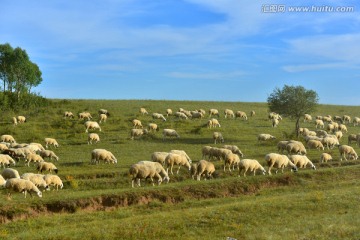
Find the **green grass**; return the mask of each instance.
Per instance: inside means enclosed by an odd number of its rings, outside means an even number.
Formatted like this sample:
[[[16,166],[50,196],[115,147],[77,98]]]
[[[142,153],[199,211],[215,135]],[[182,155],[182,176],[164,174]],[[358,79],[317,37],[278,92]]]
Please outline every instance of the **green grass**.
[[[258,175],[238,178],[237,172],[222,172],[222,162],[214,162],[217,169],[214,180],[198,182],[191,179],[186,170],[182,168],[178,176],[171,176],[170,184],[152,187],[149,183],[140,188],[131,189],[131,180],[127,173],[130,165],[141,160],[150,160],[151,152],[178,149],[185,150],[194,162],[201,159],[201,148],[205,145],[215,146],[212,139],[212,131],[221,131],[225,139],[225,144],[238,145],[247,158],[255,158],[264,166],[264,156],[268,153],[277,151],[276,145],[279,140],[295,139],[293,120],[286,118],[275,129],[267,119],[267,105],[262,103],[170,101],[110,100],[53,100],[52,107],[16,114],[26,116],[28,120],[25,124],[14,127],[11,123],[12,114],[4,113],[0,118],[0,134],[12,134],[19,143],[34,142],[44,143],[44,137],[55,137],[61,146],[57,149],[51,149],[61,158],[56,164],[65,186],[61,191],[43,192],[43,198],[25,198],[20,194],[14,194],[11,200],[6,198],[6,191],[2,190],[0,205],[1,219],[4,223],[0,227],[0,238],[11,239],[69,239],[121,239],[225,239],[229,237],[240,239],[359,239],[358,227],[359,223],[358,196],[360,191],[357,185],[360,161],[340,161],[337,149],[325,150],[333,155],[335,161],[319,164],[320,151],[308,150],[308,157],[317,165],[317,170],[301,169],[298,174],[286,170],[284,174],[269,176]],[[166,108],[172,108],[174,112],[181,107],[188,110],[217,108],[220,112],[221,128],[209,129],[205,127],[208,118],[200,120],[178,120],[170,116],[167,121],[152,120],[151,112],[165,113]],[[63,119],[63,111],[72,111],[75,115],[79,112],[89,111],[97,121],[99,108],[108,109],[111,114],[106,123],[101,124],[103,131],[99,133],[101,140],[97,145],[88,145],[83,121]],[[160,131],[132,141],[130,137],[131,121],[135,118],[140,119],[145,127],[150,122],[158,123]],[[313,115],[341,115],[360,116],[360,107],[321,105]],[[118,164],[108,164],[90,165],[90,151],[95,148],[104,148],[112,151],[118,160]],[[257,113],[247,121],[223,118],[223,111],[227,108],[249,112],[254,109]],[[180,135],[179,139],[162,140],[161,131],[165,128],[175,128]],[[277,137],[275,141],[259,143],[256,137],[259,133],[269,133]],[[35,172],[35,166],[27,167],[22,161],[15,167],[20,173]],[[348,131],[339,142],[346,145],[348,133],[359,133],[359,128],[349,124]],[[145,107],[150,114],[143,116],[139,114],[139,107]],[[301,123],[301,126],[314,130],[314,123]]]

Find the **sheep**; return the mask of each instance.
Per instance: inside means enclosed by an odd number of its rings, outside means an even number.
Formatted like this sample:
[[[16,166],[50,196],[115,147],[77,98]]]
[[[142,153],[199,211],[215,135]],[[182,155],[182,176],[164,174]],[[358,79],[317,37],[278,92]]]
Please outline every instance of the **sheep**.
[[[73,113],[69,111],[65,111],[64,113],[64,117],[65,119],[68,118],[72,118],[73,119],[74,118],[74,114]]]
[[[352,122],[351,121],[351,117],[347,115],[344,115],[342,119],[345,124],[348,123]]]
[[[18,149],[10,148],[11,149],[6,149],[1,153],[8,155],[18,161],[21,159],[19,158],[25,158],[26,155],[25,154],[23,150],[22,149]]]
[[[99,123],[106,122],[107,118],[107,115],[105,114],[100,114],[99,117]]]
[[[214,118],[213,118],[207,121],[209,122],[207,124],[208,128],[212,128],[221,127],[221,126],[218,120]]]
[[[42,151],[46,149],[41,145],[43,144],[40,143],[39,143],[34,142],[30,143],[27,147],[31,148],[34,152]]]
[[[310,149],[316,149],[320,150],[320,149],[324,150],[324,147],[321,141],[317,140],[309,140],[307,143],[307,147]]]
[[[322,120],[318,119],[316,119],[315,122],[315,127],[318,128],[319,127],[320,128],[324,128],[324,122]]]
[[[91,114],[88,112],[82,112],[78,114],[79,120],[82,120],[86,118],[89,122],[92,118]]]
[[[229,117],[234,118],[235,118],[235,114],[234,114],[233,110],[229,109],[225,109],[224,112],[225,118]]]
[[[97,122],[93,121],[86,121],[84,124],[86,129],[85,132],[88,132],[89,128],[90,130],[94,130],[99,129],[97,130],[101,131],[101,128]]]
[[[271,169],[273,168],[277,168],[276,172],[274,173],[277,173],[280,168],[283,174],[283,169],[289,165],[290,165],[291,169],[295,172],[298,170],[296,166],[296,165],[293,164],[286,155],[283,155],[275,153],[270,153],[265,156],[265,161],[266,161],[269,168],[268,167],[268,171],[269,175],[273,175],[271,173]]]
[[[5,186],[6,189],[8,189],[8,195],[10,198],[11,192],[12,191],[14,191],[23,193],[26,199],[26,197],[27,191],[32,197],[32,193],[35,193],[39,196],[37,197],[42,197],[42,194],[40,190],[36,187],[34,183],[29,180],[19,179],[13,178],[15,179],[10,179],[6,181]]]
[[[1,173],[1,174],[5,180],[12,178],[20,178],[19,172],[15,169],[11,168],[5,168]]]
[[[149,123],[148,125],[148,129],[149,133],[151,130],[152,132],[159,131],[159,128],[157,124],[153,123]]]
[[[94,140],[96,144],[97,143],[100,141],[100,138],[98,134],[96,133],[89,133],[88,136],[88,144],[92,144],[92,143]]]
[[[279,123],[279,120],[277,119],[272,119],[272,127],[277,127]]]
[[[28,168],[29,166],[31,161],[32,162],[37,163],[44,162],[44,159],[39,155],[35,153],[32,153],[27,155],[25,160],[25,164],[27,163]]]
[[[184,120],[188,119],[188,118],[185,113],[181,112],[177,112],[173,115],[176,117],[180,119],[186,119]]]
[[[15,160],[10,156],[6,154],[0,154],[0,165],[3,165],[4,169],[6,167],[8,167],[11,165],[9,164],[13,164],[14,167],[16,164]]]
[[[331,123],[332,121],[332,119],[330,115],[326,116],[323,116],[322,119],[324,122]]]
[[[137,119],[133,119],[132,121],[133,125],[133,128],[137,129],[135,128],[141,128],[142,130],[143,127],[141,121]]]
[[[148,113],[146,109],[142,107],[141,107],[139,111],[141,113],[139,114],[146,115],[144,114],[148,115]]]
[[[323,116],[318,116],[320,115],[316,116],[316,119],[323,120]]]
[[[260,141],[266,141],[274,139],[275,139],[277,138],[269,134],[259,134],[257,138],[259,142]]]
[[[172,153],[181,155],[185,157],[189,162],[190,163],[192,163],[192,161],[188,155],[184,150],[170,150],[169,154],[170,153]]]
[[[60,177],[56,175],[48,174],[47,173],[44,177],[44,179],[46,183],[49,187],[49,191],[50,190],[50,186],[55,186],[58,192],[59,186],[61,190],[63,187],[63,183]]]
[[[235,117],[238,118],[242,119],[247,120],[248,118],[245,112],[241,111],[237,111]]]
[[[286,149],[289,155],[290,154],[297,154],[306,155],[307,152],[304,146],[301,142],[295,141],[291,141],[287,144]]]
[[[282,120],[281,114],[280,116],[279,114],[274,112],[270,112],[268,115],[268,119],[270,120],[275,119]]]
[[[106,109],[99,109],[98,114],[100,115],[101,114],[105,114],[106,116],[110,116],[110,114],[108,110]]]
[[[47,149],[49,145],[52,145],[57,148],[58,146],[59,148],[59,145],[57,141],[55,140],[57,139],[51,138],[45,138],[45,146]]]
[[[233,153],[232,152],[232,151],[228,149],[222,148],[215,148],[215,147],[210,150],[210,158],[208,159],[214,158],[220,160],[225,160],[227,154]]]
[[[13,136],[11,135],[1,135],[0,137],[0,141],[3,142],[16,143],[16,142]]]
[[[163,139],[164,141],[166,137],[174,137],[178,138],[181,136],[173,129],[164,129],[163,132]]]
[[[24,116],[17,116],[17,122],[20,123],[25,123],[26,121],[26,117]]]
[[[329,149],[333,149],[335,145],[336,146],[339,145],[339,142],[337,138],[335,137],[337,136],[333,137],[331,135],[327,135],[327,136],[323,138],[322,142],[324,146],[325,146]]]
[[[252,117],[256,115],[256,113],[253,109],[251,112],[250,110],[250,116]]]
[[[327,153],[322,153],[320,157],[320,161],[321,163],[324,162],[326,163],[327,161],[332,160],[333,160],[331,155]]]
[[[206,111],[203,109],[198,109],[197,111],[201,113],[202,113],[203,117],[204,116],[206,115]]]
[[[138,164],[142,164],[154,167],[157,173],[162,177],[162,181],[166,181],[166,183],[168,183],[170,179],[167,172],[161,164],[157,162],[145,161],[139,161]],[[161,182],[160,183],[161,185]]]
[[[59,158],[53,151],[49,150],[44,150],[40,152],[39,151],[39,155],[44,159],[45,158],[49,158],[50,160],[54,158],[57,162],[59,159]]]
[[[196,111],[192,111],[191,114],[191,118],[194,119],[202,119],[204,116],[205,115],[200,112]]]
[[[243,169],[244,171],[244,177],[246,177],[246,173],[249,169],[251,173],[252,171],[254,176],[255,176],[256,172],[256,170],[260,170],[263,174],[264,175],[266,174],[266,170],[264,168],[257,160],[253,159],[241,159],[239,165],[239,177]]]
[[[135,137],[139,137],[139,138],[144,135],[147,135],[148,134],[148,130],[146,129],[131,129],[130,136],[131,134],[131,138],[129,139],[134,140]]]
[[[45,190],[49,190],[49,187],[44,178],[44,175],[40,174],[28,173],[24,173],[26,174],[21,175],[21,179],[29,180],[35,184],[38,188],[43,188]]]
[[[225,157],[224,161],[224,165],[223,169],[225,173],[226,169],[226,167],[227,165],[229,170],[231,173],[231,166],[233,166],[233,170],[235,165],[236,165],[238,169],[239,168],[240,158],[238,155],[231,152],[232,153],[227,154]]]
[[[196,176],[198,181],[202,180],[200,179],[202,178],[200,177],[205,175],[205,177],[209,179],[213,178],[212,174],[215,172],[215,168],[214,164],[208,161],[204,160],[200,160],[196,165]]]
[[[209,159],[210,158],[210,154],[212,147],[210,146],[203,146],[202,149],[202,158],[206,159],[207,158]]]
[[[210,109],[209,112],[209,117],[215,116],[220,117],[219,112],[217,109]]]
[[[173,114],[173,113],[172,109],[166,109],[166,116],[168,117]]]
[[[355,141],[356,143],[357,139],[357,135],[355,134],[349,134],[348,139],[348,145],[350,145],[352,141]]]
[[[277,145],[278,151],[279,152],[283,153],[284,150],[286,150],[286,147],[289,142],[290,141],[283,140],[285,141],[279,141]]]
[[[6,181],[0,173],[0,187],[5,187],[5,185]]]
[[[213,132],[213,136],[214,142],[216,145],[219,140],[222,144],[224,141],[224,139],[221,133],[219,132]]]
[[[340,140],[343,136],[343,135],[342,131],[337,131],[334,133],[338,140]]]
[[[163,119],[161,120],[166,121],[166,119],[162,114],[158,113],[153,113],[152,116],[153,119]]]
[[[243,157],[244,156],[240,149],[235,145],[224,145],[223,148],[228,149],[232,151],[232,153],[239,155],[241,157]]]
[[[353,125],[356,126],[360,123],[360,118],[358,117],[354,117],[353,121]]]
[[[289,158],[294,164],[295,165],[299,168],[305,168],[309,164],[312,169],[316,170],[316,168],[314,164],[309,160],[307,156],[299,155],[291,155]]]
[[[16,117],[12,117],[12,122],[15,127],[18,123],[18,122]]]
[[[343,133],[347,133],[348,131],[347,127],[345,126],[347,125],[341,124],[339,126],[339,130],[343,132]]]
[[[138,163],[136,163],[131,166],[129,170],[129,174],[132,178],[132,180],[131,184],[134,189],[134,182],[137,181],[137,184],[140,188],[140,180],[150,178],[150,179],[153,184],[153,178],[157,178],[158,182],[158,185],[160,185],[162,181],[162,177],[160,175],[157,171],[155,167],[150,165]]]
[[[0,143],[0,152],[1,152],[5,150],[9,149],[7,145],[4,143]]]
[[[116,164],[117,162],[117,160],[115,156],[110,151],[103,149],[93,149],[91,153],[91,163],[93,163],[98,164],[101,160],[105,162],[106,163],[112,163]]]
[[[163,165],[165,164],[165,160],[166,156],[170,153],[166,152],[153,152],[151,155],[151,159],[152,161],[161,163]]]
[[[312,120],[312,119],[311,115],[307,114],[304,114],[304,122],[311,122]]]
[[[51,173],[53,170],[56,174],[58,173],[58,169],[57,168],[53,163],[49,162],[39,162],[37,168],[35,168],[39,171],[38,172],[42,173],[43,171],[47,171]]]
[[[321,137],[325,137],[329,134],[325,131],[323,130],[317,130],[316,132],[316,136]]]
[[[347,160],[346,156],[351,159],[357,160],[358,158],[358,156],[354,149],[350,146],[346,145],[340,145],[339,148],[340,157],[340,161],[342,161],[342,156],[347,162]]]
[[[173,171],[172,170],[174,165],[178,165],[179,166],[177,171],[177,175],[182,165],[183,166],[187,167],[190,172],[191,168],[191,165],[187,158],[183,155],[178,154],[174,153],[170,153],[166,156],[165,161],[165,165],[167,169],[167,173],[168,172],[170,166],[170,171],[172,175],[173,173]]]

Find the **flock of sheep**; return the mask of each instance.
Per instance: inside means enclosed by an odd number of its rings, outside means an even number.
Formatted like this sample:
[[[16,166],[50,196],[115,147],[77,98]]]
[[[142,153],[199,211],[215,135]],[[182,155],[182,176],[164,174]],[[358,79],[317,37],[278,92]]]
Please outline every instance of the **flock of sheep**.
[[[315,166],[306,155],[309,149],[323,150],[338,147],[341,160],[357,160],[358,156],[354,149],[349,145],[355,141],[360,146],[360,134],[348,134],[348,145],[340,145],[339,141],[347,131],[346,125],[351,123],[357,126],[360,122],[360,118],[355,117],[352,122],[349,116],[345,115],[341,117],[317,116],[314,122],[314,131],[306,128],[300,128],[299,132],[304,138],[305,146],[302,141],[290,140],[282,140],[277,143],[277,153],[267,153],[264,158],[267,167],[267,171],[256,159],[245,158],[242,152],[237,145],[224,145],[220,147],[203,146],[201,150],[202,160],[194,163],[184,150],[172,150],[168,152],[152,152],[150,161],[140,161],[130,166],[129,171],[131,178],[131,186],[140,185],[142,179],[148,179],[154,184],[154,178],[159,185],[164,181],[169,183],[170,175],[174,175],[173,168],[177,167],[176,174],[179,174],[180,168],[184,167],[188,170],[192,178],[198,180],[202,178],[208,179],[212,178],[215,171],[214,161],[222,161],[224,172],[238,169],[239,176],[251,171],[255,176],[257,172],[271,175],[274,168],[283,172],[286,167],[290,167],[292,171],[309,166],[315,170]],[[0,164],[4,169],[0,176],[0,186],[7,188],[9,192],[14,191],[31,194],[35,193],[42,198],[42,192],[38,189],[49,190],[51,186],[56,186],[57,190],[63,187],[62,180],[57,176],[58,168],[51,162],[46,162],[45,159],[58,161],[59,157],[48,147],[59,148],[59,143],[53,138],[45,138],[45,148],[39,143],[17,143],[12,135],[1,135],[0,140]],[[176,113],[170,109],[166,109],[166,114],[156,113],[151,114],[152,121],[145,127],[139,119],[133,119],[129,138],[133,140],[149,133],[158,131],[159,127],[154,121],[159,120],[165,122],[171,116],[180,120],[208,118],[206,126],[209,129],[221,129],[220,120],[220,112],[216,109],[209,109],[208,114],[202,109],[191,111],[180,108]],[[88,135],[87,144],[95,144],[100,141],[99,135],[95,132],[87,133],[90,131],[101,131],[100,123],[105,122],[110,115],[106,109],[99,109],[99,121],[94,121],[92,115],[88,112],[82,112],[78,114],[78,120],[84,120],[85,131]],[[118,160],[113,153],[105,149],[98,148],[91,151],[91,164],[108,163],[116,164]],[[38,173],[25,173],[21,175],[14,169],[9,167],[16,164],[22,158],[27,166],[31,163],[36,164]],[[239,118],[244,121],[248,120],[247,114],[242,111],[235,112],[230,109],[224,109],[224,118]],[[164,128],[162,132],[163,141],[169,137],[181,138],[176,129]],[[271,112],[268,116],[272,127],[277,127],[283,119],[279,114]],[[267,133],[257,134],[257,141],[272,141],[277,138]],[[214,144],[223,143],[224,139],[221,132],[218,130],[213,132]],[[326,162],[333,159],[329,153],[323,152],[320,156],[320,162]],[[22,116],[12,118],[14,125],[26,122],[26,118]],[[63,114],[64,119],[75,118],[73,113],[68,111]],[[305,113],[304,122],[312,122],[312,116]],[[140,108],[140,115],[149,115],[148,111],[144,108]],[[250,117],[255,116],[255,111],[250,111]],[[43,175],[43,171],[50,173]]]

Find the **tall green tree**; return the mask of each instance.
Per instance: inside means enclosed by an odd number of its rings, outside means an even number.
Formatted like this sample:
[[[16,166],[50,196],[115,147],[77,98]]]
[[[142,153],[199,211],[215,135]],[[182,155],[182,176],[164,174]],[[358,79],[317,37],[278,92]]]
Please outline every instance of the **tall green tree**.
[[[299,134],[300,122],[300,118],[304,116],[304,114],[314,112],[319,101],[318,94],[312,90],[308,90],[301,86],[291,86],[285,85],[282,89],[276,88],[270,95],[267,100],[270,111],[276,112],[280,114],[291,118],[296,120],[295,130],[298,137]]]

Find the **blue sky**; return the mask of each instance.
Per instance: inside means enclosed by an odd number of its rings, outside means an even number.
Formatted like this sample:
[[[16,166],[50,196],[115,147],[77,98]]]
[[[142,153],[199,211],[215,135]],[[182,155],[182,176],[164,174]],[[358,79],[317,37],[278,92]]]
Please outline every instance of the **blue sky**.
[[[43,81],[35,91],[48,98],[119,99],[153,99],[264,102],[273,90],[284,85],[300,85],[318,92],[321,103],[348,105],[360,105],[360,3],[356,0],[310,0],[304,1],[276,0],[154,0],[136,0],[53,1],[2,0],[0,12],[0,42],[25,49],[33,62],[37,63],[43,74]],[[316,12],[290,12],[292,6],[317,7],[333,7],[333,12],[317,8]],[[263,12],[280,5],[286,7],[283,12]],[[335,7],[353,7],[349,12],[338,12]]]

